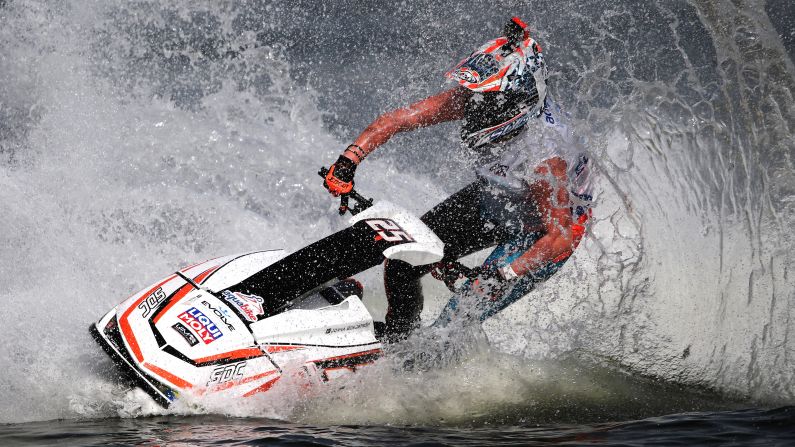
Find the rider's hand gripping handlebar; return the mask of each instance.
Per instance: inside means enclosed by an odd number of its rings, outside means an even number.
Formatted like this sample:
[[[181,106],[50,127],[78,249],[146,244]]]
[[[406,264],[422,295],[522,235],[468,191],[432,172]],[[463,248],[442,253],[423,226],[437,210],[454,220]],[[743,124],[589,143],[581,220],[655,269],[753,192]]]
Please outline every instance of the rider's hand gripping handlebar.
[[[343,215],[347,212],[354,216],[360,212],[365,210],[373,205],[373,198],[368,199],[362,196],[353,189],[349,193],[340,195],[339,215]],[[318,173],[321,177],[325,178],[329,171],[326,167],[322,167]],[[353,208],[349,208],[349,198],[353,198],[356,203]]]

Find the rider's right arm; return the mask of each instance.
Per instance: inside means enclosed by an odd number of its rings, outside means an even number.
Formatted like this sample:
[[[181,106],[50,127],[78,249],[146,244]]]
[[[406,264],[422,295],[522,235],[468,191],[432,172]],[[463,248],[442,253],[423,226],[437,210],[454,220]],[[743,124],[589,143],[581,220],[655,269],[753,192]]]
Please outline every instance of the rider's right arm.
[[[576,246],[572,227],[574,223],[570,207],[570,199],[568,190],[567,163],[559,157],[553,157],[543,162],[535,169],[535,173],[542,177],[530,185],[528,199],[533,201],[545,227],[545,233],[526,251],[517,257],[510,265],[514,273],[519,277],[536,271],[547,265],[567,258]]]
[[[365,129],[343,155],[357,164],[367,155],[381,145],[387,142],[391,137],[400,132],[428,126],[444,122],[462,119],[464,115],[465,104],[471,95],[470,91],[460,87],[456,87],[421,100],[404,108],[398,109],[382,114]]]

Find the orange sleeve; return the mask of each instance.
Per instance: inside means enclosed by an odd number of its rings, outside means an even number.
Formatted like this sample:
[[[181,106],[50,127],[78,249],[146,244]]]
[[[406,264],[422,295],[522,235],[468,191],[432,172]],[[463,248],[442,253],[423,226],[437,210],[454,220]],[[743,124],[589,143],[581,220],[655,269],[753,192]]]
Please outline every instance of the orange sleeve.
[[[536,168],[536,173],[546,178],[534,182],[530,187],[530,198],[536,203],[545,228],[545,234],[531,247],[510,264],[512,269],[520,276],[536,270],[550,262],[557,262],[569,256],[579,241],[575,236],[572,230],[573,222],[569,205],[569,194],[567,188],[567,163],[560,158],[555,157],[546,161]]]
[[[463,119],[466,102],[471,95],[470,91],[460,87],[454,88],[434,95],[414,103],[408,106],[385,113],[376,118],[356,139],[353,144],[358,147],[360,151],[346,150],[344,155],[358,164],[362,158],[386,142],[397,133],[449,121]]]

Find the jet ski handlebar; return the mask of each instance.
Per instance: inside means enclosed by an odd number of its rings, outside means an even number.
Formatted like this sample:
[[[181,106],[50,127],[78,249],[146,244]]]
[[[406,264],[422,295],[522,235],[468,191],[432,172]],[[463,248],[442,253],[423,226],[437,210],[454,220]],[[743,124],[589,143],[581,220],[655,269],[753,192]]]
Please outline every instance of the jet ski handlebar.
[[[373,198],[367,199],[353,189],[349,193],[340,195],[339,215],[344,215],[347,211],[353,216],[365,210],[373,205]],[[325,178],[329,171],[323,166],[318,173],[321,177]],[[349,199],[352,198],[356,203],[353,208],[349,208]]]

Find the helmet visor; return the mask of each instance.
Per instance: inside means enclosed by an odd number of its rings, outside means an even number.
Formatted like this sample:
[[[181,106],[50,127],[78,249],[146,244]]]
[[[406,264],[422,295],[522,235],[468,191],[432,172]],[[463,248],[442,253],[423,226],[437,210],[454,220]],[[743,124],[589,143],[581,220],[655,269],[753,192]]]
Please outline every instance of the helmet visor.
[[[478,52],[473,54],[447,73],[446,76],[453,80],[465,83],[468,88],[475,88],[499,72],[500,68],[500,64],[492,54]]]

